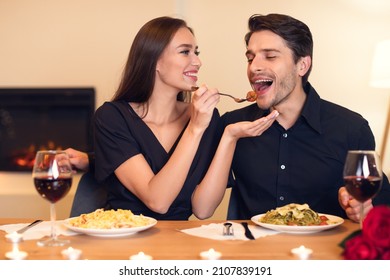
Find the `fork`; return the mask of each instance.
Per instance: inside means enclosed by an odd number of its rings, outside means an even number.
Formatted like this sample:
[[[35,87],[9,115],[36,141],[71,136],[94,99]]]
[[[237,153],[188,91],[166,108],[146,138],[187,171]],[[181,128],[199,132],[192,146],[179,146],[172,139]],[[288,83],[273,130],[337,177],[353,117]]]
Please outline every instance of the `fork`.
[[[221,93],[219,91],[219,95],[226,96],[232,98],[235,102],[240,103],[247,101],[249,101],[245,98],[238,98],[233,96],[229,94]],[[194,86],[192,86],[191,89],[193,91],[197,90],[200,87]]]

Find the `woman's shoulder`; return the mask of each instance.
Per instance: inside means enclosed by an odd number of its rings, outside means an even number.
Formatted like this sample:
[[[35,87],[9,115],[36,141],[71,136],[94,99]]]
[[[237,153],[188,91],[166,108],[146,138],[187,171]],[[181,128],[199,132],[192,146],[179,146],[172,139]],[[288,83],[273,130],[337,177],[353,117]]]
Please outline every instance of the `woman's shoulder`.
[[[97,115],[113,115],[123,114],[124,112],[131,111],[131,107],[130,106],[127,102],[123,101],[106,101],[99,107],[98,108],[95,113]]]

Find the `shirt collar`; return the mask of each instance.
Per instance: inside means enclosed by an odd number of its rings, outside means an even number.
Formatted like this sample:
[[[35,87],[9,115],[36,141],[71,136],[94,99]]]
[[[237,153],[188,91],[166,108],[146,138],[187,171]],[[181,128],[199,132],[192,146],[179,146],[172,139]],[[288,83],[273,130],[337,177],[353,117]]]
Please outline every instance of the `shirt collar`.
[[[308,81],[307,83],[304,87],[304,90],[307,95],[307,96],[301,115],[306,121],[311,128],[315,130],[319,133],[322,134],[320,111],[321,98]]]

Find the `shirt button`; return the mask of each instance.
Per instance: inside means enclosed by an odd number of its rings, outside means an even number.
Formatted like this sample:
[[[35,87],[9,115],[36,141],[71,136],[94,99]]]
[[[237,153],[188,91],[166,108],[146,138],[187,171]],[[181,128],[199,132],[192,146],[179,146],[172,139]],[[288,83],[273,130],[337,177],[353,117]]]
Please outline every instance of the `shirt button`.
[[[283,133],[282,137],[283,136],[285,138],[287,138],[288,134],[287,133]]]
[[[284,201],[284,196],[281,196],[278,198],[282,201]]]
[[[286,168],[285,165],[282,165],[279,167],[283,170]]]

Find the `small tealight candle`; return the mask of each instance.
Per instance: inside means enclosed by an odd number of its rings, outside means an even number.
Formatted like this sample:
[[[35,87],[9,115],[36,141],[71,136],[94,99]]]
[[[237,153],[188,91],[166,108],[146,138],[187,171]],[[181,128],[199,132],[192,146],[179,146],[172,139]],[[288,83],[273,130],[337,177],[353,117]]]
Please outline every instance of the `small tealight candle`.
[[[69,248],[62,250],[61,253],[64,258],[70,260],[78,260],[81,256],[82,252],[81,250],[70,247]]]
[[[12,233],[6,235],[5,237],[7,241],[12,243],[12,247],[13,247],[12,251],[6,253],[5,255],[7,259],[16,260],[22,260],[26,258],[28,254],[26,252],[22,251],[19,250],[19,246],[18,244],[23,241],[23,235],[16,232],[12,232]]]
[[[28,255],[27,252],[17,250],[13,250],[11,251],[6,253],[5,255],[7,259],[14,260],[22,260],[26,259],[27,255]]]
[[[212,248],[207,251],[203,251],[200,253],[200,257],[203,259],[212,260],[216,260],[220,259],[222,255],[221,252],[216,251]]]
[[[16,232],[16,231],[11,233],[10,233],[5,236],[5,237],[8,242],[17,243],[21,243],[19,242],[23,241],[23,235]]]
[[[140,253],[130,256],[130,260],[151,260],[153,259],[152,256],[148,255],[143,252],[138,252]]]
[[[299,259],[304,260],[308,259],[311,256],[313,252],[313,250],[309,248],[304,247],[306,246],[301,245],[301,246],[297,248],[293,248],[291,251],[291,253],[298,257]]]

